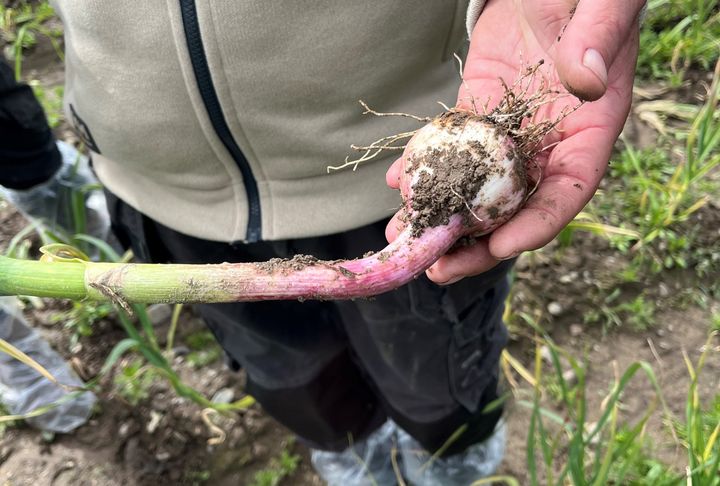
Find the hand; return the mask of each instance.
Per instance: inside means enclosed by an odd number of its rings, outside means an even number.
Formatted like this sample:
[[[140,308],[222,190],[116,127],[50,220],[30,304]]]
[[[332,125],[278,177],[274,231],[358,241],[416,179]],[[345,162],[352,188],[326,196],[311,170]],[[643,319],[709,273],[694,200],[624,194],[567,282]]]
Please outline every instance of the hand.
[[[509,221],[471,246],[461,248],[440,258],[427,272],[429,278],[439,284],[448,284],[487,271],[500,261],[517,256],[523,251],[537,249],[547,244],[577,215],[594,194],[606,169],[613,147],[629,112],[638,47],[638,16],[645,2],[641,0],[608,0],[603,2],[581,0],[574,10],[574,0],[489,0],[474,29],[458,98],[458,106],[470,109],[474,98],[479,110],[487,100],[491,109],[504,93],[498,78],[503,78],[510,86],[523,68],[544,59],[546,63],[545,79],[554,87],[564,87],[579,98],[589,101],[561,122],[556,130],[545,139],[544,146],[553,146],[535,159],[542,170],[542,182],[524,207]],[[563,109],[578,104],[576,97],[566,96],[543,108],[537,116],[542,119],[556,119]],[[387,173],[387,183],[397,189],[400,165],[396,162]],[[399,227],[397,216],[388,225],[386,235],[391,242],[396,237]]]

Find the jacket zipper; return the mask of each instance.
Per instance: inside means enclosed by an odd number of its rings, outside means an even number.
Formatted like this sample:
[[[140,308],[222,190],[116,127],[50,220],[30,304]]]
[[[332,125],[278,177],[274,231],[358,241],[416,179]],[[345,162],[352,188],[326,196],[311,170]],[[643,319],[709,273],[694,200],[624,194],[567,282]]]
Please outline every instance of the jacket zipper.
[[[219,99],[214,85],[205,53],[199,25],[195,0],[180,0],[181,13],[187,45],[196,80],[201,96],[214,130],[236,163],[242,175],[248,202],[249,211],[246,235],[246,243],[258,242],[261,238],[261,210],[257,183],[249,164],[231,133],[221,107]]]

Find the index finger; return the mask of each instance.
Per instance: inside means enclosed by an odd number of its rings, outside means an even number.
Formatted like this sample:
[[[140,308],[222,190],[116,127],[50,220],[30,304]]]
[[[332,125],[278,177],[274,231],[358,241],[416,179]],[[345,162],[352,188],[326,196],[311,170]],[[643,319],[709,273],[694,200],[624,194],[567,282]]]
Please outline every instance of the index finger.
[[[389,187],[396,189],[398,189],[400,184],[400,180],[403,163],[402,164],[403,157],[399,157],[391,166],[386,173],[386,182]]]
[[[524,251],[537,249],[548,243],[578,214],[591,198],[596,190],[608,164],[614,144],[621,131],[629,110],[632,95],[637,37],[627,44],[610,71],[610,84],[606,93],[600,100],[583,106],[563,122],[563,139],[552,151],[544,173],[544,177],[537,191],[513,218],[495,231],[491,236],[489,244],[490,254],[499,259],[508,259]]]
[[[617,133],[609,127],[592,127],[584,130],[561,142],[552,152],[541,184],[523,208],[509,221],[496,230],[490,237],[489,248],[491,254],[497,259],[506,259],[516,256],[523,251],[537,249],[549,243],[582,209],[592,197],[604,174]]]

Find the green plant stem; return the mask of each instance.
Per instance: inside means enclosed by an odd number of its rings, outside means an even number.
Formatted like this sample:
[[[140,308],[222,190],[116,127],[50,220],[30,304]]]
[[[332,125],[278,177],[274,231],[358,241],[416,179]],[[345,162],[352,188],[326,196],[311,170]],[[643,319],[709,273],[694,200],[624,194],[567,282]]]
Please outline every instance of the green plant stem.
[[[224,278],[243,278],[241,274],[249,274],[241,269],[220,266],[202,265],[163,265],[104,263],[73,261],[60,261],[52,262],[17,260],[0,256],[0,295],[31,295],[39,297],[120,301],[119,303],[192,302],[222,302],[233,301],[232,292],[221,287],[232,287],[223,282]]]
[[[181,312],[182,312],[183,306],[182,304],[176,304],[173,309],[170,327],[167,335],[166,342],[166,352],[169,353],[172,351],[174,344],[174,340]]]
[[[86,265],[82,263],[48,263],[14,259],[0,256],[0,295],[32,295],[55,298],[66,298],[78,300],[88,297],[88,293],[85,286],[85,271]]]

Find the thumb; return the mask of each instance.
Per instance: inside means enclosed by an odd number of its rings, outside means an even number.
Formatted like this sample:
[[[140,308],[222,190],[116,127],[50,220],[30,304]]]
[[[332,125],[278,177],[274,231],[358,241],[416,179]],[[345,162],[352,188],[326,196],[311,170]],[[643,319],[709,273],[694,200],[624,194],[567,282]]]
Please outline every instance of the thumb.
[[[638,26],[638,18],[644,4],[645,0],[610,0],[606,1],[580,0],[571,19],[556,48],[555,59],[556,68],[561,80],[569,91],[583,100],[592,101],[599,99],[605,93],[608,83],[608,72],[622,46],[629,41],[629,36]]]

